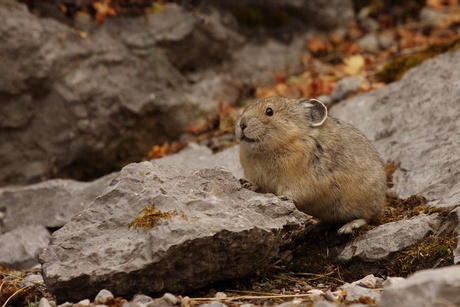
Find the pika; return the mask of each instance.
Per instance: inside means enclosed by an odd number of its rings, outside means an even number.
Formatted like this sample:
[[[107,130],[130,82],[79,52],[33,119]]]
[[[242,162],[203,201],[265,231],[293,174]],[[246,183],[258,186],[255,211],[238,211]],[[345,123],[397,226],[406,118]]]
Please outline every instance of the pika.
[[[344,225],[338,230],[338,234],[347,234],[375,220],[383,211],[386,192],[386,177],[384,165],[377,151],[366,137],[351,125],[329,116],[325,105],[316,99],[291,99],[279,97],[270,97],[255,101],[246,108],[236,122],[235,133],[240,145],[240,158],[245,178],[241,180],[244,187],[257,192],[267,192],[292,200],[299,210],[329,224],[337,224]]]

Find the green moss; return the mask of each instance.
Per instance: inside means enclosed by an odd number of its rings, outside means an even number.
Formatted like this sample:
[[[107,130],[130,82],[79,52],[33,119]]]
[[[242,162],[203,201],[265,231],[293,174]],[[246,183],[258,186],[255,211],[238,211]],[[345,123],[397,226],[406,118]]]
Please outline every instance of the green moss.
[[[255,6],[248,6],[242,7],[234,11],[234,15],[240,25],[247,27],[255,27],[262,26],[272,28],[278,28],[288,24],[290,21],[290,16],[285,10],[281,9],[271,9],[263,8]]]
[[[435,44],[429,46],[423,50],[419,52],[409,55],[394,59],[389,62],[385,64],[381,71],[377,75],[377,77],[380,81],[388,83],[401,79],[404,74],[410,69],[420,64],[426,60],[445,52],[451,52],[457,50],[460,46],[460,39],[456,39],[450,42]]]
[[[395,265],[389,269],[389,274],[395,276],[400,276],[404,277],[419,270],[437,267],[447,266],[453,264],[453,247],[455,243],[455,237],[451,234],[444,237],[439,237],[431,236],[416,246],[408,249],[400,253],[396,258]]]
[[[259,26],[263,24],[264,17],[262,11],[259,9],[255,7],[245,7],[237,9],[234,13],[234,14],[239,24],[245,26],[250,27]]]
[[[128,228],[134,227],[146,230],[152,229],[155,225],[155,222],[162,219],[170,220],[173,215],[177,214],[175,210],[171,210],[167,212],[163,212],[159,210],[156,210],[154,204],[148,206],[144,206],[138,216],[134,220],[129,223]]]
[[[27,286],[21,286],[20,283],[27,276],[26,271],[19,271],[11,270],[7,268],[0,264],[0,306],[27,306],[35,303],[45,296],[45,290],[42,285],[38,284],[39,283]]]
[[[287,25],[290,21],[290,17],[288,13],[284,10],[278,9],[279,10],[274,10],[269,12],[267,17],[265,20],[265,25],[270,28],[278,28]]]
[[[356,12],[360,12],[362,9],[366,8],[368,11],[370,17],[376,18],[380,16],[391,16],[393,23],[402,23],[413,20],[417,19],[421,9],[426,5],[424,0],[410,0],[406,1],[386,0],[354,0],[353,2]]]

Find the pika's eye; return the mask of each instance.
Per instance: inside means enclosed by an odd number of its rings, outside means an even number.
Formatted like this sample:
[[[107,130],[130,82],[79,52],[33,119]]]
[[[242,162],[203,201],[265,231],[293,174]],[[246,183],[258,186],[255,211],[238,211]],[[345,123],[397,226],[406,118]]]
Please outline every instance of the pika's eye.
[[[274,112],[272,108],[268,107],[265,112],[265,113],[267,116],[271,116],[275,113]]]

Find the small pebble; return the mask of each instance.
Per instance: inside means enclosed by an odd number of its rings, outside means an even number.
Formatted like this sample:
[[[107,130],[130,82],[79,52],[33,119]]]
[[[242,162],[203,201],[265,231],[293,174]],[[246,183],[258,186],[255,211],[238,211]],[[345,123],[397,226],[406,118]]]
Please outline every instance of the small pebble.
[[[359,88],[359,87],[364,80],[364,78],[360,76],[356,77],[345,77],[340,80],[336,85],[331,95],[331,98],[333,102],[337,102],[345,99],[351,94],[356,92]]]
[[[379,41],[378,37],[376,33],[368,33],[358,40],[358,45],[364,50],[372,52],[376,52],[380,50]]]
[[[77,303],[77,307],[85,307],[90,305],[90,301],[89,299],[85,299]]]
[[[182,298],[181,301],[181,306],[191,306],[191,301],[190,297],[186,296]]]
[[[387,287],[394,284],[405,280],[405,278],[401,277],[387,277],[385,281],[383,282],[383,286],[386,287]]]
[[[370,274],[359,280],[351,283],[351,285],[356,286],[356,285],[367,288],[372,289],[374,289],[376,286],[377,281],[376,280],[375,276],[372,274]]]
[[[30,287],[39,284],[44,284],[44,282],[43,277],[39,274],[30,274],[26,276],[17,284],[21,287]]]
[[[39,302],[38,307],[52,307],[48,300],[46,298],[42,297]]]
[[[303,300],[295,299],[294,300],[287,302],[282,303],[276,306],[279,307],[295,307],[299,306],[299,305],[302,301]]]
[[[332,303],[325,300],[321,300],[323,301],[318,301],[313,304],[313,307],[336,307],[336,305]]]
[[[95,298],[95,300],[94,300],[96,304],[104,304],[106,303],[108,299],[112,299],[114,298],[113,294],[109,291],[105,289],[104,289],[100,291]]]
[[[140,294],[135,294],[132,300],[133,303],[138,303],[147,304],[153,301],[153,298],[150,297],[146,295]]]
[[[170,293],[165,293],[162,298],[167,302],[172,305],[176,305],[180,303],[180,301],[177,297]]]
[[[199,305],[199,307],[227,307],[227,305],[223,303],[219,302],[214,302],[210,303],[207,303]]]
[[[324,296],[326,300],[332,302],[336,301],[337,297],[329,290],[326,291]]]
[[[223,292],[218,292],[215,294],[215,298],[222,299],[228,298],[227,297],[227,295]]]
[[[307,292],[309,295],[310,299],[315,300],[317,300],[323,297],[324,293],[324,291],[317,289],[312,289]]]
[[[396,40],[396,36],[394,32],[390,30],[386,30],[378,34],[379,45],[381,49],[388,49],[392,47],[393,46],[397,46]]]
[[[366,297],[371,299],[375,301],[377,304],[380,300],[380,296],[381,297],[380,291],[371,289],[357,285],[353,285],[351,284],[347,283],[341,287],[342,289],[346,290],[346,300],[351,302],[355,301],[359,301],[362,297]]]

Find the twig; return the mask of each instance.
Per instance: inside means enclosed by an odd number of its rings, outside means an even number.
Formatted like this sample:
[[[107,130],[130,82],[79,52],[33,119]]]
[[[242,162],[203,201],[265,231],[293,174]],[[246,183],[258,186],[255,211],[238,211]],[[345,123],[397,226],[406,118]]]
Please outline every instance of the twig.
[[[250,295],[250,294],[257,295],[264,295],[266,296],[275,295],[275,294],[267,292],[250,291],[246,290],[225,290],[225,292],[238,293],[244,293]]]
[[[252,299],[262,299],[283,298],[297,298],[308,297],[312,295],[310,294],[294,294],[292,295],[272,295],[252,296],[240,296],[221,298],[192,298],[189,300],[194,301],[229,301],[242,300],[247,299],[245,300]]]
[[[330,275],[334,273],[332,272],[325,274],[303,273],[288,273],[288,275],[301,276],[311,276],[316,278],[317,279],[322,278],[326,278],[331,279],[337,281],[341,283],[345,283],[345,281],[341,279],[329,276]]]

